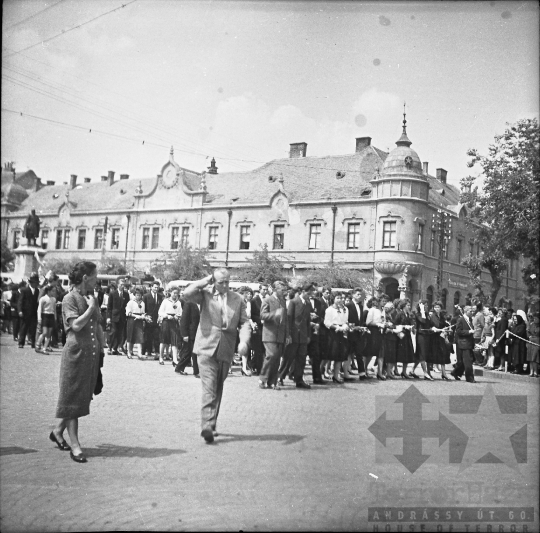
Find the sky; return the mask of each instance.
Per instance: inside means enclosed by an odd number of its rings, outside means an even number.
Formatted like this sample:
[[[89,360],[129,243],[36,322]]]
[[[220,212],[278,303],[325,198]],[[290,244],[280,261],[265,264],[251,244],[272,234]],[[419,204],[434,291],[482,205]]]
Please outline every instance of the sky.
[[[33,169],[42,179],[63,183],[73,174],[97,181],[110,170],[133,179],[155,177],[168,160],[171,145],[178,165],[200,172],[208,167],[213,156],[220,171],[248,171],[276,158],[288,157],[290,143],[307,142],[307,156],[354,154],[356,137],[370,136],[375,147],[391,151],[401,134],[403,106],[406,102],[407,133],[421,160],[428,162],[431,175],[440,167],[448,171],[448,182],[458,187],[460,179],[478,170],[467,168],[467,149],[475,147],[483,154],[509,123],[539,115],[539,22],[537,2],[339,2],[287,2],[131,0],[3,0],[1,152],[2,163],[13,161],[17,170]]]

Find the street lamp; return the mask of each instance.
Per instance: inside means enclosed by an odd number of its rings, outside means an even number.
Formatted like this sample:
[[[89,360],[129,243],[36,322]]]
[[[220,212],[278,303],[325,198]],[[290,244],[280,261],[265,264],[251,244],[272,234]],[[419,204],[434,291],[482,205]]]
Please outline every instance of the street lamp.
[[[438,233],[438,258],[436,282],[437,288],[437,298],[441,300],[442,294],[443,264],[445,251],[452,234],[451,221],[451,215],[444,211],[438,209],[437,212],[432,214],[432,230]]]

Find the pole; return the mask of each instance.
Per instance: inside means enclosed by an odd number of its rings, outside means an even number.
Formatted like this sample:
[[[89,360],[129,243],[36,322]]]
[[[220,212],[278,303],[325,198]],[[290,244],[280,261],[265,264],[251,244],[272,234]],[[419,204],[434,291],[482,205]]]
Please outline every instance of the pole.
[[[228,227],[227,234],[226,251],[225,266],[227,269],[228,265],[229,250],[230,236],[230,231],[232,215],[232,209],[227,210],[228,218]]]
[[[331,260],[330,262],[333,266],[334,262],[334,258],[335,238],[335,224],[336,220],[337,206],[333,205],[331,209],[332,209],[333,215],[332,230],[331,251]]]
[[[126,216],[127,218],[126,237],[125,249],[124,258],[124,269],[126,269],[127,259],[128,243],[129,233],[130,219],[130,215],[129,212]]]

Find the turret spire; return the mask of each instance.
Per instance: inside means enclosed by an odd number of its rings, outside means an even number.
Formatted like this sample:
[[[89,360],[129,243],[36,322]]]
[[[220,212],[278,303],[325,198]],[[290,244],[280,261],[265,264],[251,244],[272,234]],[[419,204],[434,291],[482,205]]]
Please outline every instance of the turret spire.
[[[406,131],[406,104],[404,101],[403,125],[403,129],[402,134],[400,138],[396,143],[397,146],[405,146],[409,147],[413,143],[408,139]]]

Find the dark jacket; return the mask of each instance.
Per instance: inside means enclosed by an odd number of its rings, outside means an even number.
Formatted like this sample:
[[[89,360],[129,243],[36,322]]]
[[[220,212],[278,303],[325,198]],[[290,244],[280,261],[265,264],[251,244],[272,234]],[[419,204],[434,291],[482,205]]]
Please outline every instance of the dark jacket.
[[[457,348],[463,350],[473,350],[474,346],[474,335],[470,331],[473,327],[472,323],[472,319],[469,319],[470,325],[466,321],[465,317],[461,316],[458,320],[456,324],[456,328],[455,332],[456,342]]]
[[[263,321],[262,338],[262,342],[285,343],[288,333],[288,329],[287,308],[284,300],[280,301],[274,294],[266,297],[262,303],[261,310],[261,317]],[[277,310],[282,309],[280,318],[278,315]]]
[[[118,322],[126,320],[125,309],[129,300],[129,294],[125,290],[123,295],[119,294],[118,290],[115,289],[110,291],[109,296],[107,310],[107,318],[111,318],[111,322]]]
[[[157,305],[155,302],[152,292],[148,292],[143,296],[143,300],[145,307],[145,313],[152,317],[153,324],[157,324],[158,316],[159,309],[163,300],[163,295],[157,292]]]
[[[262,301],[259,295],[258,295],[251,299],[251,320],[256,323],[257,323],[258,327],[257,331],[261,331],[262,324],[261,321],[261,311]]]
[[[39,288],[34,289],[34,294],[32,294],[32,289],[28,286],[21,289],[20,294],[18,301],[18,313],[23,313],[23,319],[28,320],[33,318],[37,318],[37,314],[39,298]]]
[[[182,338],[189,337],[189,341],[194,341],[196,336],[198,325],[199,327],[200,315],[198,305],[192,302],[184,301],[182,308],[182,314],[180,320],[180,334]]]
[[[310,313],[314,311],[308,299],[304,305],[299,295],[289,302],[288,312],[289,330],[293,343],[304,344],[308,344],[311,337],[311,326]]]

